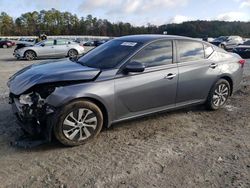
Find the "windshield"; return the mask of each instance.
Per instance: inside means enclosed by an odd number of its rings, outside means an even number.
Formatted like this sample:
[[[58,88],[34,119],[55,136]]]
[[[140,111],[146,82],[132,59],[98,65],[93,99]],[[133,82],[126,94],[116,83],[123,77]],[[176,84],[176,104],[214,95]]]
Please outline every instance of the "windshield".
[[[121,63],[121,61],[125,59],[127,57],[142,45],[141,43],[133,42],[129,42],[117,40],[113,40],[99,46],[83,56],[83,57],[79,58],[78,62],[85,66],[96,68],[105,69],[109,69],[114,68]]]

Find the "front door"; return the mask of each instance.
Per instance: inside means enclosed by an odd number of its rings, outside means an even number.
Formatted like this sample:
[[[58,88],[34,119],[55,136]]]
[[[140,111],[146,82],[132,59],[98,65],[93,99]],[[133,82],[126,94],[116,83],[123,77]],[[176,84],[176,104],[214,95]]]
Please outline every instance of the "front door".
[[[39,57],[49,57],[54,56],[55,53],[54,48],[54,40],[51,40],[49,39],[45,41],[36,46],[36,50],[38,58]]]
[[[124,118],[138,115],[152,111],[156,111],[160,109],[171,105],[175,106],[176,91],[177,87],[178,75],[178,71],[177,64],[174,64],[173,61],[172,41],[167,41],[165,40],[152,43],[145,47],[127,62],[129,63],[138,62],[143,63],[146,67],[145,71],[141,73],[130,73],[126,74],[122,72],[118,74],[115,80],[115,91],[116,115],[116,119],[124,119]]]
[[[68,41],[62,39],[58,39],[57,41],[56,39],[56,45],[54,47],[56,57],[57,56],[66,56],[69,50],[70,50],[69,46]]]

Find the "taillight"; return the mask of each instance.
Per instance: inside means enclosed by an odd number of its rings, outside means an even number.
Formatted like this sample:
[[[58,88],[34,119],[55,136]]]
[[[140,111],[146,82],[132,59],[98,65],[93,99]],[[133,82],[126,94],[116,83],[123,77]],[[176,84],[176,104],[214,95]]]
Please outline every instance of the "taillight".
[[[244,65],[246,61],[247,60],[242,59],[237,62],[242,65],[240,66],[243,67],[244,67]]]

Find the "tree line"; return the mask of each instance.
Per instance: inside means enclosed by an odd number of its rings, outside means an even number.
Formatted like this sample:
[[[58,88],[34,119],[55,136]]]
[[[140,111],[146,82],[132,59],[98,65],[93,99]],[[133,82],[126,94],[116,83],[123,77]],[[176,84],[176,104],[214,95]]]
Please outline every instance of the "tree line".
[[[23,14],[14,20],[11,16],[4,12],[0,13],[0,36],[13,36],[36,35],[44,33],[48,35],[84,35],[107,36],[114,36],[114,37],[133,34],[162,34],[165,30],[169,34],[196,37],[215,37],[223,35],[239,35],[245,37],[250,37],[250,22],[236,22],[214,21],[190,21],[179,24],[167,24],[159,26],[148,24],[145,26],[134,26],[129,23],[120,22],[116,23],[112,23],[106,19],[99,19],[88,14],[86,17],[79,17],[75,14],[68,12],[61,12],[55,9],[45,10],[29,12]]]

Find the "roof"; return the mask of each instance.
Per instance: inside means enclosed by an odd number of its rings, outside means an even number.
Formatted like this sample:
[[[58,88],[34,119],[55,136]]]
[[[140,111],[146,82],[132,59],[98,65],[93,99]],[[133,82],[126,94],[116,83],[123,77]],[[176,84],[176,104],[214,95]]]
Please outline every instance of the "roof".
[[[160,35],[150,34],[147,34],[143,35],[130,35],[117,38],[116,40],[120,40],[134,42],[148,43],[149,42],[161,39],[188,39],[195,40],[195,39],[187,37],[172,35]]]

